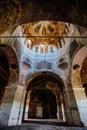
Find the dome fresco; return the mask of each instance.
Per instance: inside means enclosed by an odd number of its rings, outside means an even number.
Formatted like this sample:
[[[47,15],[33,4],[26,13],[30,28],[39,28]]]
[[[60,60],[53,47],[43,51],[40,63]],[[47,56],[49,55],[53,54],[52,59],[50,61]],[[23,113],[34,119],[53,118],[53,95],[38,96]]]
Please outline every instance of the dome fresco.
[[[28,42],[30,41],[32,45],[32,46],[44,44],[42,45],[52,45],[57,47],[55,48],[63,48],[61,47],[65,44],[65,40],[64,37],[68,37],[66,36],[70,35],[71,31],[72,28],[72,34],[74,30],[74,28],[72,24],[59,21],[37,21],[39,22],[34,22],[23,24],[21,26],[23,34],[23,36],[26,36],[27,37],[26,40]],[[71,24],[71,28],[70,26]]]

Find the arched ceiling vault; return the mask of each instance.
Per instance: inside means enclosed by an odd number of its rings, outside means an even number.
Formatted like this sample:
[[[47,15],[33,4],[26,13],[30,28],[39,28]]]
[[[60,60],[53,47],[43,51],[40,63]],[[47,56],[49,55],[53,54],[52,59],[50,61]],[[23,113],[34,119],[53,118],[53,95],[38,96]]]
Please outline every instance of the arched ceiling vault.
[[[67,36],[71,30],[70,31],[69,25],[68,23],[56,21],[40,21],[38,22],[33,22],[25,24],[23,24],[22,23],[21,28],[23,35],[24,36],[28,37],[26,39],[27,44],[28,43],[32,45],[30,46],[38,45],[42,45],[43,47],[43,45],[47,46],[48,44],[51,45],[55,45],[58,49],[58,42],[60,43],[62,38],[63,42],[64,42],[64,38],[63,37],[64,35]],[[72,30],[74,30],[73,28]],[[62,43],[61,44],[62,46]]]
[[[71,0],[64,1],[66,0],[43,0],[45,1],[39,0],[5,0],[0,0],[0,34],[1,34],[8,30],[11,32],[20,24],[31,22],[46,20],[62,21],[69,22],[75,24],[81,25],[82,26],[87,27],[87,2],[77,0],[69,1]]]

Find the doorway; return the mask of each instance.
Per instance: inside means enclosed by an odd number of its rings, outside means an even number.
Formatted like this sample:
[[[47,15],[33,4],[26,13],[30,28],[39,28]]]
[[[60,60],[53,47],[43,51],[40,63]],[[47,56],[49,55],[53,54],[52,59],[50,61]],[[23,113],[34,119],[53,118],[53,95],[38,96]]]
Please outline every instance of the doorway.
[[[39,88],[32,90],[30,94],[29,109],[28,114],[28,118],[37,119],[56,119],[57,117],[57,108],[56,99],[55,95],[50,91],[52,90],[46,89],[42,89]]]
[[[60,81],[60,78],[58,81],[58,79],[55,75],[50,73],[50,76],[49,73],[45,72],[43,73],[39,74],[41,75],[36,75],[29,83],[27,87],[27,91],[26,96],[24,108],[23,120],[24,122],[29,121],[43,121],[47,122],[45,121],[60,122],[64,122],[66,121],[65,116],[65,109],[64,102],[63,91],[63,87]]]

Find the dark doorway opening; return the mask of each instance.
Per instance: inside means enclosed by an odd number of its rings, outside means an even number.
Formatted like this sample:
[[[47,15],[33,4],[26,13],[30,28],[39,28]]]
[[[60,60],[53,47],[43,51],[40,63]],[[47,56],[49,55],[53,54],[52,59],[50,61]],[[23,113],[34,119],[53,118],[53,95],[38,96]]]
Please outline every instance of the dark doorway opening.
[[[44,119],[53,119],[57,118],[57,109],[56,98],[54,94],[48,89],[35,89],[37,90],[32,90],[30,95],[29,110],[28,118],[32,118],[36,119],[34,118],[39,119],[37,118],[41,119],[39,118]]]
[[[5,90],[5,86],[7,85],[9,78],[10,73],[9,72],[9,66],[8,61],[3,51],[0,49],[0,104],[1,104]]]

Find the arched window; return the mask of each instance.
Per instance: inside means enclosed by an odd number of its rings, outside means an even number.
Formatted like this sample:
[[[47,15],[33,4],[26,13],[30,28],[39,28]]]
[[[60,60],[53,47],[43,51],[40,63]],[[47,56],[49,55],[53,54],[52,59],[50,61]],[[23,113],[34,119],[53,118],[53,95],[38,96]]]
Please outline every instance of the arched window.
[[[50,46],[50,52],[54,52],[53,48],[54,47]]]
[[[38,47],[36,45],[35,50],[35,52],[38,52]]]

